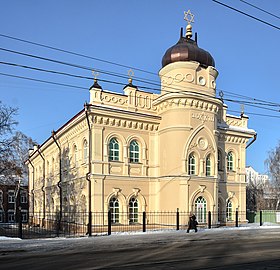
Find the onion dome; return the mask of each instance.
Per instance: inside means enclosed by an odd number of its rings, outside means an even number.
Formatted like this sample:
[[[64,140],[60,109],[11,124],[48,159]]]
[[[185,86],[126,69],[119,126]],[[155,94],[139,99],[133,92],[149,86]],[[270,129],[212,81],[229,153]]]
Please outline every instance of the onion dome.
[[[186,37],[183,37],[183,31],[182,27],[179,41],[173,46],[168,49],[165,53],[162,59],[162,67],[163,67],[171,63],[182,61],[194,61],[199,62],[201,66],[206,67],[211,66],[215,67],[215,62],[213,58],[210,53],[198,47],[196,38],[195,40],[191,40],[192,34],[192,27],[190,22],[193,22],[193,16],[189,11],[184,13],[186,18],[188,15],[192,15],[191,21],[185,18],[188,22],[186,29]]]

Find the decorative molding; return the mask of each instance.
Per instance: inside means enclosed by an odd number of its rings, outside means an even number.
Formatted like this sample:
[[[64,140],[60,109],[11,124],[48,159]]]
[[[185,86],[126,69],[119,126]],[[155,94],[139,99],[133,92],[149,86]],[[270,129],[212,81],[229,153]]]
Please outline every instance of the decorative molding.
[[[121,193],[122,190],[119,188],[113,188],[113,192],[115,197],[118,197],[119,193]]]
[[[206,185],[199,185],[200,191],[202,194],[206,188]]]

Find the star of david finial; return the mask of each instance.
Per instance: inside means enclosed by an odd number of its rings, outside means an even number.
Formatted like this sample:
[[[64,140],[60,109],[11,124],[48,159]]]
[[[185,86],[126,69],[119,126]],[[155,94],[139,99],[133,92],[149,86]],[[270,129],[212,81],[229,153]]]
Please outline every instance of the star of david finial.
[[[98,76],[99,76],[99,72],[97,72],[94,70],[92,70],[92,74],[94,78],[95,82],[96,81]]]
[[[129,83],[132,83],[132,78],[134,75],[134,71],[132,69],[128,70],[129,81],[128,79]]]
[[[185,19],[188,23],[189,24],[194,23],[194,16],[191,12],[190,10],[186,11],[188,12],[184,11],[184,21]]]

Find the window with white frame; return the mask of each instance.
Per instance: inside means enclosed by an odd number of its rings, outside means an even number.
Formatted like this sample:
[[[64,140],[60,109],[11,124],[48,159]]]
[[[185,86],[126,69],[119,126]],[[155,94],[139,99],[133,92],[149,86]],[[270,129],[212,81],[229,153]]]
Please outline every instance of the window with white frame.
[[[15,214],[14,210],[8,210],[8,222],[11,223],[15,222]]]
[[[206,213],[207,205],[206,201],[204,197],[200,196],[195,201],[195,214],[196,212],[197,221],[201,223],[205,223],[206,221]]]
[[[230,152],[228,152],[227,157],[227,170],[229,171],[233,171],[234,169],[234,159],[233,154],[230,150]]]
[[[188,169],[189,175],[195,175],[196,173],[196,161],[194,153],[191,153],[188,158]]]
[[[119,200],[115,197],[113,197],[110,199],[109,206],[111,213],[111,222],[114,223],[119,223]]]
[[[21,191],[20,198],[20,202],[23,203],[27,203],[27,194],[24,190],[22,193]]]
[[[209,154],[206,158],[206,176],[211,176],[211,155]]]
[[[134,141],[131,141],[129,148],[129,156],[130,162],[134,163],[138,163],[139,161],[139,146],[137,141],[136,140],[132,140]]]
[[[138,221],[138,200],[134,197],[132,197],[129,201],[129,222],[132,223],[137,223]]]
[[[75,167],[79,166],[78,165],[78,150],[76,145],[74,145],[73,150],[73,162]]]
[[[21,210],[21,211],[22,222],[27,222],[28,220],[28,211],[26,210]]]
[[[226,213],[227,221],[232,221],[233,219],[233,209],[232,202],[229,200],[228,200],[226,208]]]
[[[8,193],[8,203],[15,203],[15,197],[14,190],[9,190]]]
[[[109,161],[119,161],[119,144],[117,139],[116,138],[112,138],[109,143]]]
[[[88,161],[88,144],[86,140],[84,140],[83,147],[83,157],[84,163],[87,163]]]

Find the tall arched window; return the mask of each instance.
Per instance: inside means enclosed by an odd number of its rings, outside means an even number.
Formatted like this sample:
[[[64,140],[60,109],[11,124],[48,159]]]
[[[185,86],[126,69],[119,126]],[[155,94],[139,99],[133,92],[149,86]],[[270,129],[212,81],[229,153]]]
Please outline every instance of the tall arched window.
[[[232,209],[233,211],[232,206],[232,202],[229,200],[227,203],[226,209],[226,213],[227,221],[231,221],[233,220]]]
[[[84,163],[87,163],[88,161],[88,144],[86,140],[84,140],[83,147],[83,159]]]
[[[119,144],[117,139],[116,138],[112,138],[109,143],[109,161],[119,161]]]
[[[138,200],[134,197],[132,197],[129,201],[129,222],[132,223],[137,223],[138,221]]]
[[[227,170],[229,171],[233,171],[234,167],[233,153],[230,151],[229,153],[228,151],[227,158]]]
[[[76,145],[74,145],[73,150],[73,162],[75,167],[79,166],[78,165],[78,150]]]
[[[54,175],[55,161],[54,157],[53,159],[52,157],[52,162],[51,167],[52,165],[51,170],[51,174]]]
[[[221,171],[222,171],[222,154],[220,150],[218,150],[218,170]]]
[[[196,162],[195,157],[193,153],[192,152],[189,156],[188,161],[188,169],[189,175],[195,175],[196,173]]]
[[[199,197],[195,200],[195,211],[197,219],[198,222],[205,223],[206,221],[206,209],[207,207],[205,198],[204,198],[201,196]]]
[[[206,158],[206,176],[211,176],[211,155],[209,154]]]
[[[117,198],[115,197],[113,197],[110,199],[109,206],[111,213],[111,219],[112,223],[119,223],[119,202]]]
[[[134,163],[138,163],[139,161],[139,146],[137,141],[136,140],[132,140],[134,141],[131,141],[129,148],[129,156],[130,162]]]

